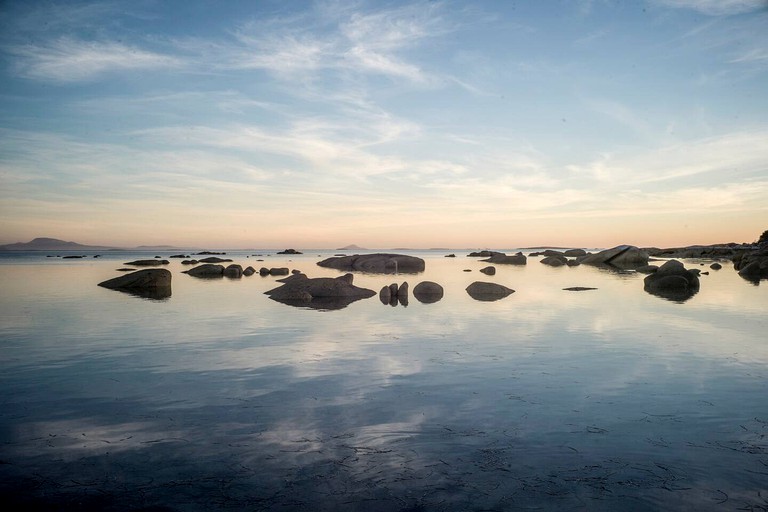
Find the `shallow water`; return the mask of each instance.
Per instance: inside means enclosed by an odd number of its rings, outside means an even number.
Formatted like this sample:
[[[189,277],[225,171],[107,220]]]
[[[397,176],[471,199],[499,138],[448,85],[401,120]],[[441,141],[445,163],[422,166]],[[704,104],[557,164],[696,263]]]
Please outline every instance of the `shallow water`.
[[[262,293],[278,285],[275,277],[201,280],[182,274],[180,260],[171,260],[173,295],[164,301],[145,299],[95,286],[138,255],[112,252],[98,259],[66,260],[38,254],[0,255],[0,385],[3,393],[0,414],[0,488],[3,500],[69,509],[136,509],[158,505],[177,510],[457,510],[580,509],[592,510],[767,509],[768,499],[768,282],[756,286],[740,278],[729,263],[701,278],[701,291],[684,303],[645,294],[641,274],[609,272],[592,267],[550,268],[530,257],[527,267],[498,266],[495,277],[478,273],[484,264],[459,252],[451,259],[439,251],[415,253],[428,261],[424,274],[399,276],[355,275],[355,284],[376,290],[392,282],[432,280],[442,284],[446,294],[440,302],[424,305],[411,297],[408,307],[383,305],[376,296],[333,311],[297,308],[273,301]],[[315,264],[329,253],[255,257],[243,252],[228,255],[243,265],[298,268],[312,277],[341,275]],[[475,302],[463,289],[474,280],[498,282],[517,292],[496,302]],[[710,262],[685,261],[686,265],[707,271]],[[589,291],[563,291],[572,286],[596,287]]]

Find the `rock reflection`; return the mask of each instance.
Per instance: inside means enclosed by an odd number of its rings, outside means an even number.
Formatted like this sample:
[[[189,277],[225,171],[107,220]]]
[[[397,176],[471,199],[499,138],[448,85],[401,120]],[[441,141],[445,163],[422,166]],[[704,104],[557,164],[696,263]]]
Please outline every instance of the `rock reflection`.
[[[483,282],[476,281],[469,285],[466,290],[470,297],[476,300],[485,302],[496,301],[505,298],[516,291],[497,283]]]

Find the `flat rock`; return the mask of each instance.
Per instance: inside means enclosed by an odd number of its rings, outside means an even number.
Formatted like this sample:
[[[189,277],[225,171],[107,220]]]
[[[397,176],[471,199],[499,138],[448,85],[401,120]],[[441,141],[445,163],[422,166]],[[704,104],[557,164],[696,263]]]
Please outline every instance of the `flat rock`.
[[[199,260],[199,262],[204,263],[218,263],[231,262],[234,260],[230,259],[226,259],[213,256],[211,257],[204,258]]]
[[[139,266],[157,266],[166,265],[170,263],[168,260],[160,259],[145,259],[143,260],[138,260],[130,262],[125,262],[124,265]]]
[[[571,287],[563,288],[564,291],[582,291],[597,290],[597,288],[591,287],[583,287],[577,286],[575,287]]]
[[[414,256],[382,253],[376,253],[374,254],[341,256],[328,258],[317,263],[321,267],[340,270],[387,274],[396,273],[416,273],[424,271],[425,267],[425,263],[423,259]]]
[[[295,306],[305,306],[320,309],[340,309],[355,301],[371,297],[377,294],[372,290],[358,287],[353,284],[353,274],[348,274],[335,278],[309,278],[303,274],[295,274],[280,280],[283,285],[265,292],[270,298],[279,302]]]
[[[506,255],[505,253],[497,252],[491,252],[489,257],[480,261],[498,264],[521,265],[527,265],[527,257],[520,252],[519,252],[514,255]]]
[[[466,288],[467,293],[474,299],[480,301],[495,301],[506,297],[515,292],[512,289],[496,283],[475,281]]]

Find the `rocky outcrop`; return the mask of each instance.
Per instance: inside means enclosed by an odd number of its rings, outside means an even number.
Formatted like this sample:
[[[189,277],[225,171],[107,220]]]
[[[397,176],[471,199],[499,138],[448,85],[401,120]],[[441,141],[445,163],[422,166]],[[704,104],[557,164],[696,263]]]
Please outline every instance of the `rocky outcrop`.
[[[467,257],[482,257],[487,258],[491,256],[495,252],[487,250],[481,250],[483,251],[470,252]]]
[[[184,260],[180,263],[183,265],[196,265],[200,262],[197,260],[192,259],[190,260]]]
[[[498,264],[521,265],[527,265],[527,257],[521,252],[519,252],[514,255],[507,255],[501,252],[490,252],[490,256],[486,259],[480,261]]]
[[[222,265],[214,264],[204,264],[195,267],[183,272],[191,276],[199,278],[216,278],[223,277],[224,272],[224,268]]]
[[[397,273],[416,273],[424,271],[425,267],[425,263],[423,259],[412,256],[395,254],[375,253],[377,254],[355,255],[334,257],[328,258],[317,263],[320,267],[349,271],[358,271],[372,273],[390,274]]]
[[[495,301],[506,297],[515,292],[512,289],[496,283],[484,282],[475,281],[466,288],[467,293],[474,299],[480,301]]]
[[[304,253],[298,251],[294,249],[287,249],[276,253],[282,255],[299,255]]]
[[[419,302],[428,304],[437,302],[442,299],[444,292],[443,287],[435,282],[427,281],[422,281],[415,286],[413,290],[413,295]]]
[[[371,297],[376,293],[372,290],[358,287],[353,285],[353,274],[348,274],[335,278],[309,278],[304,274],[295,274],[278,281],[283,285],[264,293],[274,300],[288,305],[309,307],[319,309],[340,309],[355,301]]]
[[[651,257],[672,258],[698,258],[717,259],[719,258],[730,259],[743,250],[743,244],[729,243],[731,244],[723,244],[706,246],[696,245],[684,247],[666,248],[657,248],[653,247],[644,249]]]
[[[642,266],[647,265],[649,256],[648,253],[634,246],[626,245],[622,245],[613,248],[601,251],[595,254],[589,254],[579,259],[580,263],[590,265],[612,267],[620,269],[633,269]]]
[[[488,266],[478,270],[482,273],[490,276],[495,275],[496,271],[495,267],[491,266]]]
[[[665,263],[655,272],[644,278],[644,288],[646,292],[668,299],[676,301],[683,301],[688,299],[698,292],[700,286],[697,269],[691,270],[687,270],[682,263],[676,260],[670,260]]]
[[[734,258],[734,268],[740,276],[752,282],[758,282],[763,279],[768,279],[768,243],[766,246],[757,250],[748,252],[741,254]]]
[[[587,255],[587,252],[583,249],[577,248],[579,249],[570,249],[563,252],[564,256],[571,258],[575,258],[582,257]]]
[[[171,284],[172,276],[171,272],[165,269],[146,269],[127,274],[99,283],[98,286],[110,289],[122,291],[143,297],[157,299],[163,299],[171,296]]]
[[[139,266],[157,266],[166,265],[170,263],[168,260],[160,259],[146,259],[144,260],[138,260],[130,262],[125,262],[124,265]]]

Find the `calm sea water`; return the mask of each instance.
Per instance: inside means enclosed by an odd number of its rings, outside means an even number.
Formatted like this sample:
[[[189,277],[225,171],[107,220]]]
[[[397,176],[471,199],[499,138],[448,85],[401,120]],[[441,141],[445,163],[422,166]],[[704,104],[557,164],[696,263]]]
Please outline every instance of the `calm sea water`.
[[[666,300],[643,292],[642,274],[610,272],[591,267],[549,268],[533,257],[525,267],[498,266],[493,278],[478,273],[485,264],[458,252],[453,259],[438,251],[419,253],[428,263],[424,274],[395,276],[355,275],[355,284],[377,290],[391,282],[437,281],[446,291],[440,303],[390,307],[375,297],[332,311],[293,307],[272,301],[263,293],[277,285],[275,277],[201,280],[182,274],[180,260],[171,260],[174,293],[168,300],[148,300],[96,286],[138,254],[110,253],[98,259],[66,260],[38,254],[0,254],[0,491],[3,501],[52,509],[155,510],[767,510],[768,494],[768,281],[756,286],[740,278],[729,263],[701,278],[701,291],[685,302]],[[315,277],[341,275],[315,264],[328,253],[281,256],[264,252],[263,263],[252,252],[227,255],[245,266],[287,266]],[[497,302],[476,302],[463,290],[474,280],[498,282],[517,292]],[[709,262],[685,261],[686,265],[708,271]],[[563,291],[570,286],[596,287],[590,291]]]

